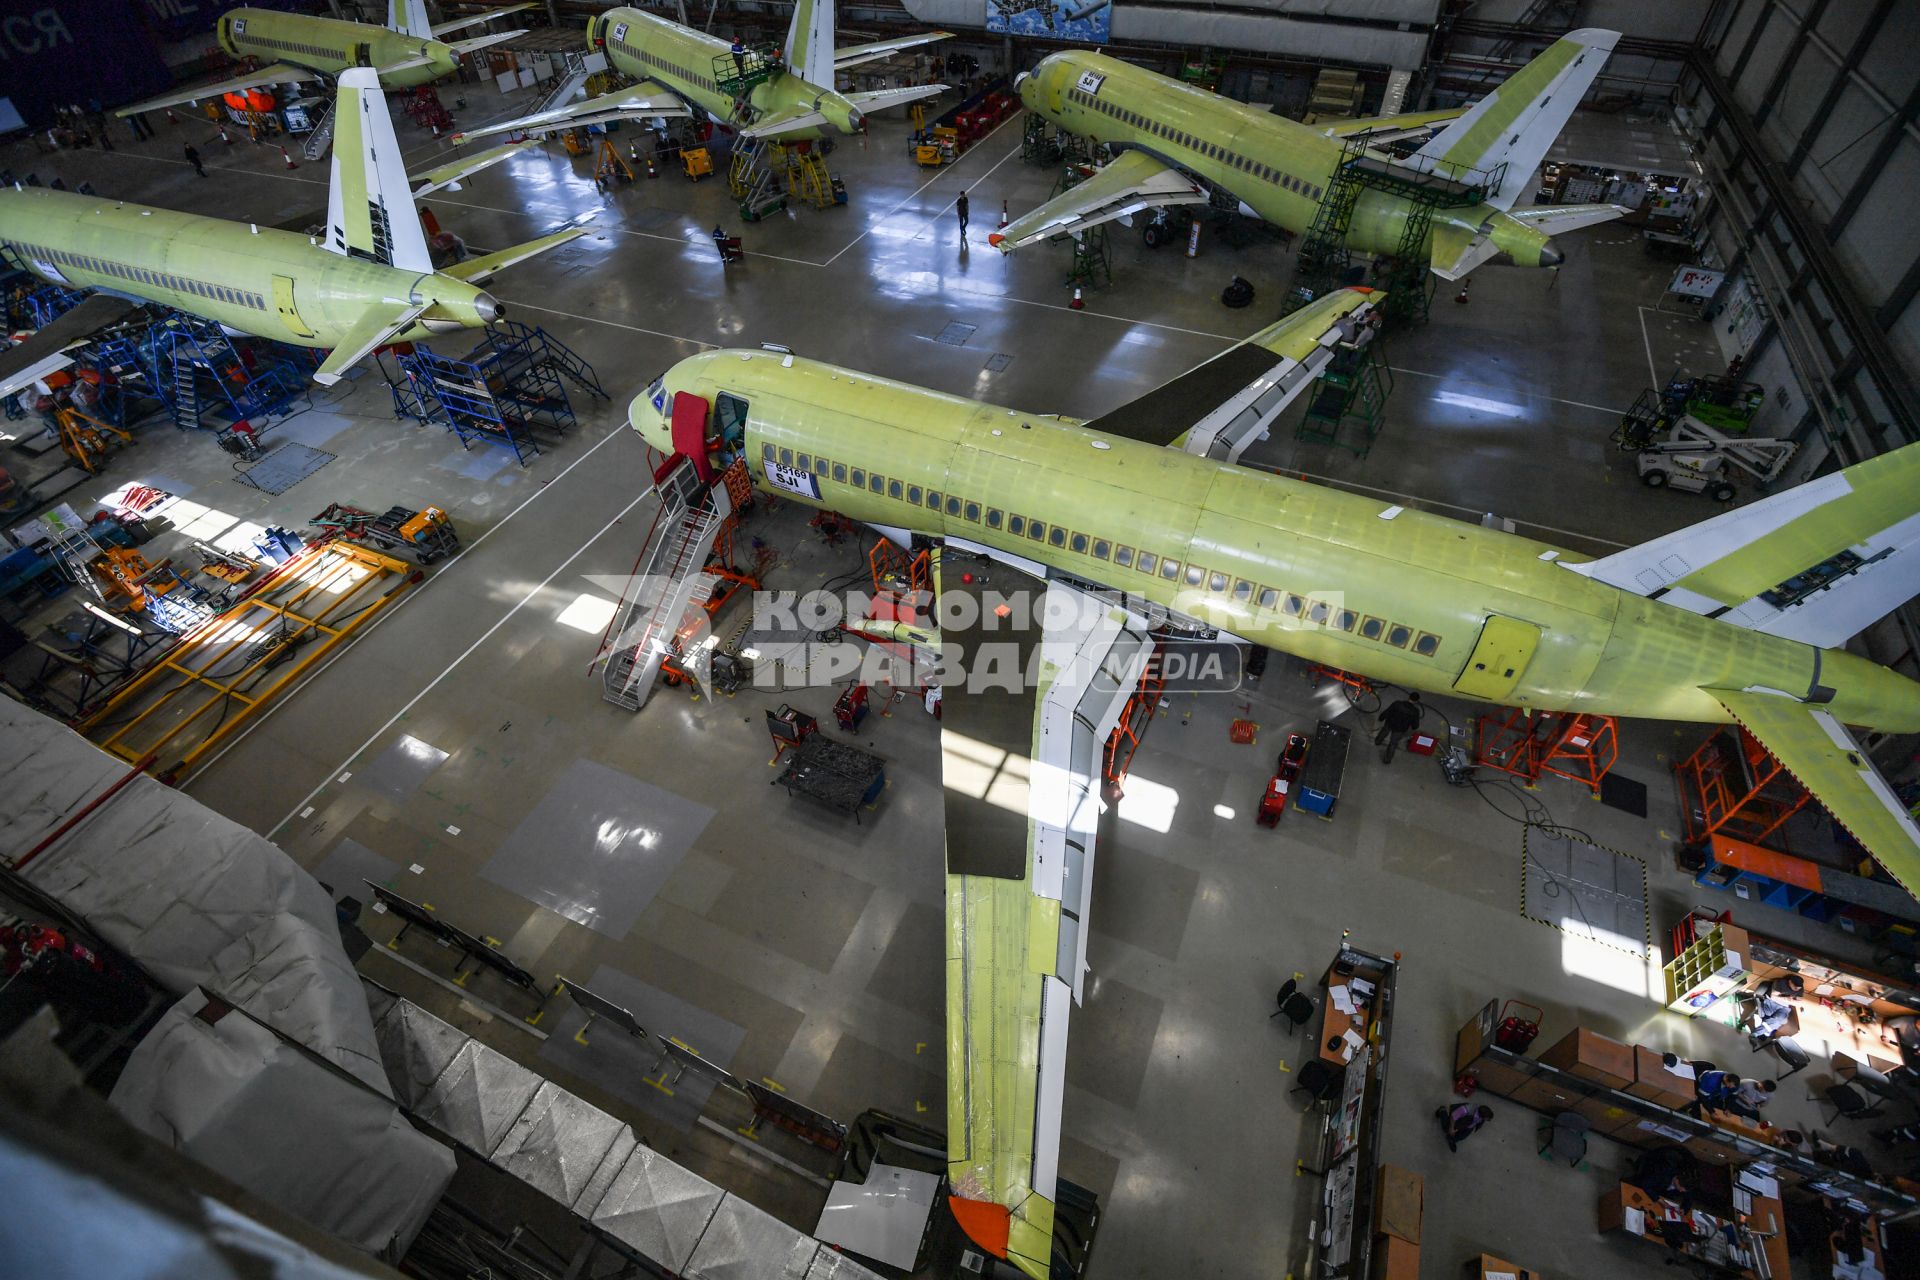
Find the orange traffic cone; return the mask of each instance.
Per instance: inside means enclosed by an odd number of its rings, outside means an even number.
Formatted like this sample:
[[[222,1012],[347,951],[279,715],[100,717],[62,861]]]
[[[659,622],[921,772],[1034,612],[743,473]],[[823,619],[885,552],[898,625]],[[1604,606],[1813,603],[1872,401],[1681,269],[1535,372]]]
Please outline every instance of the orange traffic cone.
[[[1081,287],[1077,286],[1074,289],[1072,299],[1069,305],[1070,309],[1077,310],[1084,309]]]
[[[1470,284],[1470,279],[1462,279],[1461,286],[1459,291],[1455,296],[1454,301],[1459,304],[1465,304],[1469,302],[1469,296],[1468,292]]]
[[[293,170],[299,167],[297,163],[292,159],[285,146],[283,144],[279,149],[286,167],[289,170]]]
[[[1003,205],[999,222],[999,229],[1004,230],[1009,224],[1008,201],[1003,199]]]

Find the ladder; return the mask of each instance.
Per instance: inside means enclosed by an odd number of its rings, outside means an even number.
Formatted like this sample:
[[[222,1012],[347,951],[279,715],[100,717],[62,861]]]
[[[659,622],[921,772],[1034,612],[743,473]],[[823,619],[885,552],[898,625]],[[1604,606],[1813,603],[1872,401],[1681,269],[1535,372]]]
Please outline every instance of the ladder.
[[[735,199],[744,199],[762,194],[761,188],[771,177],[761,166],[768,149],[775,145],[764,139],[749,139],[739,138],[734,146],[728,174],[729,191]]]
[[[306,160],[317,161],[327,154],[336,125],[333,101],[328,99],[307,138],[303,153]]]
[[[202,409],[198,389],[197,367],[194,361],[176,349],[172,354],[169,403],[172,420],[177,429],[183,431],[200,430]]]
[[[824,158],[816,148],[810,146],[805,148],[791,147],[786,149],[786,179],[788,194],[816,208],[825,209],[834,205],[831,177]]]
[[[52,533],[46,551],[60,563],[63,574],[73,583],[87,587],[102,604],[106,598],[100,579],[92,572],[91,565],[104,554],[104,548],[94,539],[87,525],[71,526],[53,511],[43,518]]]
[[[663,532],[643,556],[643,570],[625,598],[603,659],[603,698],[636,713],[649,698],[672,641],[680,634],[691,612],[702,608],[713,594],[715,579],[703,571],[722,526],[733,510],[723,485],[701,486],[690,463],[682,463],[661,485],[662,512],[656,527]],[[698,652],[691,657],[696,664],[706,660]]]

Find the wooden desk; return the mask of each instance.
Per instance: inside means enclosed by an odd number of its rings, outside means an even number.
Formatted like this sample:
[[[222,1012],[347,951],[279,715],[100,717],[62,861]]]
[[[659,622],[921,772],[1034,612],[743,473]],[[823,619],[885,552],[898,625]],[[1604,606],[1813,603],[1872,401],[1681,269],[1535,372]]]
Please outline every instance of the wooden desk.
[[[1878,1242],[1879,1216],[1875,1215],[1862,1225],[1861,1233],[1862,1243],[1866,1254],[1876,1269],[1885,1275],[1885,1260]],[[1829,1241],[1830,1262],[1837,1264],[1841,1257],[1842,1234],[1837,1231],[1830,1234]]]
[[[1775,1131],[1765,1121],[1753,1120],[1729,1111],[1702,1107],[1702,1118],[1717,1127],[1768,1145],[1775,1145]]]
[[[1463,1268],[1463,1280],[1495,1280],[1499,1277],[1512,1277],[1516,1280],[1545,1280],[1545,1273],[1520,1267],[1489,1254],[1481,1254],[1474,1258],[1468,1259]]]
[[[1664,1214],[1662,1206],[1638,1187],[1622,1182],[1603,1194],[1598,1205],[1598,1227],[1602,1232],[1626,1229],[1626,1209],[1638,1209],[1644,1217],[1639,1237],[1665,1248],[1665,1242],[1657,1227]],[[1755,1232],[1773,1232],[1771,1236],[1755,1237],[1767,1256],[1770,1273],[1775,1280],[1790,1280],[1790,1265],[1784,1232],[1784,1208],[1778,1199],[1754,1195],[1751,1213],[1735,1215],[1738,1221]],[[1727,1219],[1695,1208],[1689,1215],[1690,1224],[1697,1230],[1719,1231]],[[1748,1268],[1742,1274],[1752,1278],[1757,1274]]]
[[[1321,980],[1323,1016],[1317,1046],[1320,1058],[1335,1066],[1346,1066],[1351,1060],[1340,1048],[1329,1048],[1329,1041],[1342,1036],[1349,1028],[1364,1040],[1368,1038],[1368,1025],[1372,1016],[1372,1000],[1378,997],[1378,977],[1370,972],[1360,972],[1344,975],[1336,974],[1330,966]],[[1331,993],[1335,987],[1347,986],[1350,998],[1355,995],[1351,985],[1355,978],[1371,983],[1376,989],[1373,997],[1358,1006],[1358,1017],[1344,1013],[1335,1006]]]

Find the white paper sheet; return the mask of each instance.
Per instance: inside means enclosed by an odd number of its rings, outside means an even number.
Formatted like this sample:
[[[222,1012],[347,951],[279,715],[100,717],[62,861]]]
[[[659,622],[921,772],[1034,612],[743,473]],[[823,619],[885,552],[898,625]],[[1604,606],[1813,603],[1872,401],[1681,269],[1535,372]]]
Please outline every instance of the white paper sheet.
[[[1645,1215],[1641,1209],[1634,1207],[1625,1207],[1623,1211],[1624,1225],[1626,1230],[1637,1235],[1646,1235],[1645,1224]]]

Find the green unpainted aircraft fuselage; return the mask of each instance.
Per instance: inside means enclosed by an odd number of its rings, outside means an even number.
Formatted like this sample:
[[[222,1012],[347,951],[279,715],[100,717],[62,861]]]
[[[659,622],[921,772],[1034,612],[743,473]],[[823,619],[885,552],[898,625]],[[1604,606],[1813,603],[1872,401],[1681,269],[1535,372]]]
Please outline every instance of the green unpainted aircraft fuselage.
[[[1920,732],[1920,685],[1863,658],[1741,628],[1615,588],[1562,567],[1585,558],[1548,544],[1092,430],[1071,418],[1036,415],[765,351],[725,350],[682,360],[663,379],[667,412],[677,391],[744,402],[747,447],[756,484],[784,499],[805,501],[870,524],[968,540],[1041,563],[1078,580],[1138,595],[1255,643],[1409,688],[1534,709],[1707,722],[1731,718],[1707,688],[1756,686],[1804,695],[1817,683],[1835,691],[1825,709],[1843,722],[1891,732]],[[672,451],[668,419],[644,396],[633,403],[631,423],[655,448]],[[769,465],[811,474],[818,499],[768,480]]]
[[[393,338],[398,342],[452,329],[481,327],[501,314],[499,303],[479,287],[438,273],[400,269],[327,250],[307,235],[41,188],[0,190],[0,239],[37,275],[54,283],[127,295],[197,315],[250,335],[311,348],[333,349],[373,307],[432,300],[434,317]]]
[[[1310,226],[1343,155],[1343,142],[1286,119],[1102,55],[1075,51],[1051,54],[1018,83],[1023,104],[1065,130],[1092,141],[1136,148],[1237,196],[1263,220],[1299,235]],[[1548,235],[1513,218],[1489,203],[1432,210],[1432,224],[1455,227],[1466,238],[1486,232],[1499,251],[1517,266],[1556,266],[1564,259]],[[1345,242],[1354,251],[1386,256],[1398,252],[1413,205],[1409,199],[1370,187],[1358,192]]]
[[[864,124],[860,111],[831,85],[816,85],[790,70],[780,70],[750,88],[744,100],[731,96],[715,78],[716,65],[731,76],[730,43],[634,8],[616,8],[588,20],[588,46],[605,52],[614,68],[629,77],[663,84],[725,126],[747,128],[757,121],[788,110],[819,111],[839,133],[856,133]],[[779,135],[781,143],[822,138],[819,128],[793,130]]]
[[[415,36],[371,24],[246,8],[229,11],[220,18],[215,31],[219,45],[233,57],[254,56],[265,62],[283,62],[333,74],[351,67],[387,67],[424,58],[427,62],[380,74],[384,88],[404,88],[427,84],[456,72],[459,53],[443,41]]]

